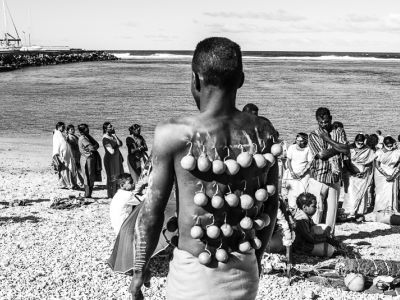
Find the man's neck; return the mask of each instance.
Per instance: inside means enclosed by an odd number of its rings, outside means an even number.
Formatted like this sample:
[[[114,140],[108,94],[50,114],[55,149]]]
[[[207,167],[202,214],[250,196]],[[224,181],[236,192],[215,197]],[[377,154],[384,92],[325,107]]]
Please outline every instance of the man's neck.
[[[203,87],[200,97],[200,112],[219,116],[224,115],[230,115],[236,110],[235,106],[236,98],[236,90],[227,90],[221,89],[217,87],[212,86]]]

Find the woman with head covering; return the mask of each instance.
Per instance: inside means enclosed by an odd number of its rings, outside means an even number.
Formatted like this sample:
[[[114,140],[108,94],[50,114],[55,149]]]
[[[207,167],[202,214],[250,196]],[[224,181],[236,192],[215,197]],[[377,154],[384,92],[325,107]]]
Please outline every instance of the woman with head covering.
[[[75,135],[75,129],[74,125],[70,124],[69,124],[66,129],[66,140],[68,144],[69,144],[72,152],[73,157],[74,157],[77,174],[73,176],[78,179],[78,183],[81,187],[83,184],[83,179],[81,175],[80,160],[81,155],[79,149],[78,140],[79,140],[78,136]]]
[[[376,213],[377,221],[391,224],[395,223],[400,224],[400,220],[395,220],[391,217],[398,212],[398,176],[400,172],[399,164],[400,160],[400,150],[395,148],[395,140],[390,136],[386,136],[383,141],[383,147],[376,151],[375,187],[375,192],[376,194],[374,212]],[[400,218],[400,216],[396,217]]]
[[[348,214],[348,220],[352,221],[361,217],[366,213],[368,194],[368,187],[370,186],[372,179],[373,162],[375,158],[375,154],[373,150],[364,143],[366,139],[364,134],[358,134],[355,138],[354,145],[355,147],[350,149],[350,160],[348,160],[347,168],[349,176],[348,197],[345,198],[343,205],[346,214]]]
[[[81,156],[80,163],[84,181],[85,195],[86,198],[91,198],[94,184],[95,181],[101,181],[101,159],[99,154],[97,151],[99,147],[98,143],[89,133],[89,128],[87,124],[79,124],[78,128],[80,135],[78,142],[78,144]]]
[[[298,133],[296,137],[295,144],[289,145],[287,152],[287,169],[284,175],[284,186],[286,187],[289,207],[296,208],[296,200],[298,196],[302,193],[306,192],[310,176],[309,171],[310,166],[312,162],[312,155],[309,149],[308,144],[308,138],[307,134],[303,133]]]
[[[107,192],[108,198],[112,198],[117,191],[118,187],[118,181],[117,179],[120,174],[124,173],[123,164],[123,158],[121,154],[119,149],[122,145],[121,141],[115,133],[115,130],[110,122],[105,122],[103,125],[103,133],[104,133],[102,142],[105,149],[104,164],[107,176]]]
[[[142,164],[144,164],[148,158],[148,156],[146,152],[148,149],[147,145],[143,137],[140,133],[141,133],[141,125],[135,124],[129,127],[130,136],[126,137],[126,143],[128,150],[128,166],[132,177],[135,183],[137,182],[141,173],[142,169]]]
[[[55,129],[53,133],[53,163],[57,170],[59,177],[59,187],[67,189],[77,188],[77,173],[75,161],[72,153],[70,145],[68,144],[64,135],[65,131],[65,124],[62,122],[58,122]]]

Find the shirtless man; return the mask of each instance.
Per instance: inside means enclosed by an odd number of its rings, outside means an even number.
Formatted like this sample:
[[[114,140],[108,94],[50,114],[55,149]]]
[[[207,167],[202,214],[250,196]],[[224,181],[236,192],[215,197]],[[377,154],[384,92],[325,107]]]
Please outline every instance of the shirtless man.
[[[278,176],[277,164],[273,164],[275,158],[270,152],[276,132],[269,121],[235,109],[236,91],[242,86],[244,79],[240,46],[225,38],[208,38],[197,45],[192,62],[192,73],[191,90],[200,113],[193,116],[173,119],[156,127],[153,148],[153,171],[150,175],[148,193],[135,225],[133,276],[130,291],[134,299],[144,299],[140,288],[147,281],[149,261],[158,241],[164,218],[164,212],[175,178],[179,239],[169,269],[167,291],[167,299],[254,299],[257,293],[262,255],[270,239],[277,212],[278,196],[276,191]]]

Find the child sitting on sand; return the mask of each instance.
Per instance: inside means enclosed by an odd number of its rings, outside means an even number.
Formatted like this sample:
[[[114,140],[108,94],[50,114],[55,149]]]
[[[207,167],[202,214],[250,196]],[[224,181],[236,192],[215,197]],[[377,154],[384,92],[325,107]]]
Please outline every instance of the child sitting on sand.
[[[317,202],[316,198],[313,194],[307,193],[302,193],[297,198],[296,203],[298,208],[294,211],[294,218],[296,222],[296,237],[293,245],[295,251],[322,257],[331,257],[335,251],[335,247],[328,243],[332,240],[330,236],[331,228],[323,224],[315,225],[311,217],[315,214]]]
[[[133,192],[135,185],[132,178],[130,174],[125,173],[118,175],[117,179],[119,188],[112,200],[110,206],[110,217],[112,226],[115,233],[118,234],[121,226],[124,221],[128,216],[134,207],[140,203],[139,199],[136,198]]]

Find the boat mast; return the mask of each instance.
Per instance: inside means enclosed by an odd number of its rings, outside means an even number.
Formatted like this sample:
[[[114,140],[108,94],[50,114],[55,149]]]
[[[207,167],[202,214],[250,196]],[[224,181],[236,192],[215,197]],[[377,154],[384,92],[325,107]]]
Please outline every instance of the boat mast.
[[[5,0],[2,1],[3,6],[3,10],[4,22],[4,36],[5,44],[8,45],[7,28],[7,20],[6,15]]]

